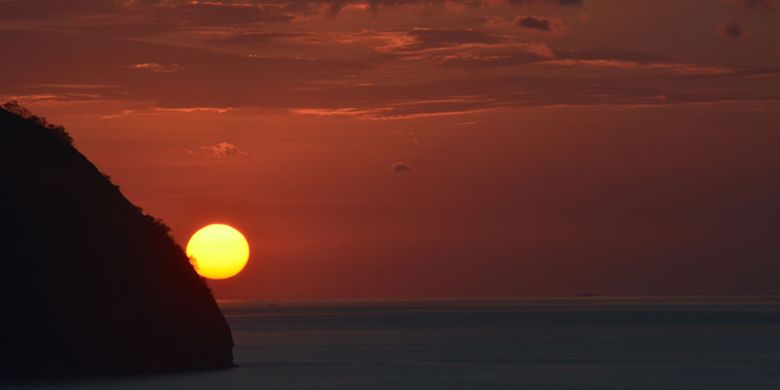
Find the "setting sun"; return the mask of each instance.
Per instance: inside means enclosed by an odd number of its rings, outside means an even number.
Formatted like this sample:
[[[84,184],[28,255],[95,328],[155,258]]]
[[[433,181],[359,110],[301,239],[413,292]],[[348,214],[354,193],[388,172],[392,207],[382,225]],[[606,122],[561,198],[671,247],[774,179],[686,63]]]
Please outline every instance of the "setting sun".
[[[196,270],[201,276],[211,279],[225,279],[237,275],[245,266],[249,257],[249,245],[243,234],[231,226],[223,224],[212,224],[202,228],[193,234],[186,247],[186,254],[191,260]]]

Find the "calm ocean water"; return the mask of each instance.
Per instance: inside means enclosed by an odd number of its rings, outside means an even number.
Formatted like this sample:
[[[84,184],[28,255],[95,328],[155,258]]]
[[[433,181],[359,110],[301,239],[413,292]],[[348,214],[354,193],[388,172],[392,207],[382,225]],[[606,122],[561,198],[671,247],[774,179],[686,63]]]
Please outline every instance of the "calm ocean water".
[[[155,376],[36,382],[13,385],[22,388],[222,389],[652,389],[780,389],[780,298],[723,298],[627,299],[584,298],[580,299],[489,300],[479,301],[304,303],[221,302],[236,341],[235,358],[240,367],[228,370]]]

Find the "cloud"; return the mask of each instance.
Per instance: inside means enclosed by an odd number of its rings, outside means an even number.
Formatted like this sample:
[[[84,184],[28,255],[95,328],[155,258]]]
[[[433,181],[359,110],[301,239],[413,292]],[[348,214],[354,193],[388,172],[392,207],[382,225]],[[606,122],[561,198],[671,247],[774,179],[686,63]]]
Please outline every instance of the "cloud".
[[[134,115],[143,115],[164,114],[168,113],[181,114],[206,113],[223,114],[236,110],[231,107],[144,107],[142,108],[126,109],[116,112],[105,114],[100,117],[103,119],[111,119]]]
[[[440,65],[454,65],[466,67],[485,66],[514,65],[533,62],[542,59],[556,58],[551,49],[544,42],[517,42],[516,37],[510,35],[474,30],[416,28],[406,32],[383,33],[378,36],[385,42],[375,48],[378,52],[390,54],[414,60],[423,60]],[[488,21],[491,27],[501,21]]]
[[[515,5],[520,6],[524,6],[534,4],[541,4],[557,5],[567,7],[577,7],[583,5],[583,0],[509,0],[509,3]]]
[[[371,120],[394,120],[461,115],[488,111],[492,110],[502,103],[498,99],[482,96],[464,96],[452,96],[434,99],[400,99],[367,107],[307,108],[292,109],[292,112],[305,115],[326,116],[348,116]]]
[[[309,8],[318,8],[323,10],[333,16],[339,14],[342,10],[349,9],[359,9],[373,12],[377,12],[382,8],[388,8],[405,6],[426,5],[437,5],[443,3],[456,6],[458,5],[476,8],[484,8],[498,5],[499,6],[507,4],[515,6],[523,6],[537,4],[543,4],[556,6],[573,7],[581,6],[584,0],[472,0],[364,0],[311,0],[301,2],[307,4]]]
[[[520,16],[515,19],[514,24],[520,28],[529,29],[550,33],[562,31],[564,29],[564,25],[559,19],[555,18],[535,16]]]
[[[230,158],[249,157],[250,154],[240,149],[234,144],[226,142],[220,142],[214,145],[200,146],[199,152],[187,151],[191,154],[202,155],[208,155],[219,158]]]
[[[480,9],[540,4],[553,6],[576,7],[583,4],[583,0],[294,0],[113,0],[82,0],[69,2],[60,0],[0,0],[0,21],[31,21],[53,23],[58,27],[68,26],[81,31],[99,27],[114,33],[124,30],[135,35],[147,36],[151,32],[194,30],[202,28],[225,26],[251,26],[290,23],[314,16],[335,17],[344,11],[379,12],[384,9],[395,9],[403,7],[415,7],[426,12],[432,8],[447,9],[467,8]]]
[[[414,39],[414,43],[406,47],[410,50],[451,46],[461,44],[490,44],[499,42],[503,40],[501,37],[484,32],[475,30],[455,29],[441,29],[419,28],[414,28],[407,34]]]
[[[117,88],[117,85],[105,84],[93,84],[61,83],[43,83],[35,85],[35,87],[48,88],[62,90],[100,90]]]
[[[70,103],[91,101],[94,102],[102,99],[102,96],[98,94],[86,93],[79,93],[69,92],[55,93],[51,92],[49,93],[28,94],[8,95],[0,95],[0,100],[4,101],[9,100],[17,100],[26,104],[37,103],[53,103],[57,102],[64,103]]]
[[[718,30],[722,37],[734,39],[742,37],[744,33],[743,27],[738,22],[734,21],[727,21],[720,24]]]
[[[505,52],[497,48],[496,49],[472,50],[438,56],[434,60],[437,64],[442,65],[456,66],[461,68],[484,69],[488,67],[511,66],[517,66],[535,63],[540,59],[555,58],[551,51],[544,44],[530,44],[516,47],[515,50],[509,50]]]
[[[780,7],[780,0],[743,0],[742,3],[745,8],[752,9],[760,9],[771,10]]]
[[[391,166],[394,172],[399,173],[410,173],[412,172],[412,168],[408,163],[400,162],[394,162]]]
[[[208,39],[209,43],[220,45],[226,45],[239,47],[243,46],[252,47],[280,44],[292,44],[297,43],[302,39],[307,38],[311,38],[313,34],[309,34],[300,32],[274,32],[252,31],[230,31],[213,37]]]
[[[289,22],[295,18],[285,4],[275,3],[266,4],[261,2],[230,2],[208,1],[191,1],[181,4],[176,4],[172,6],[157,6],[158,10],[162,9],[164,16],[176,17],[183,21],[198,25],[214,25]]]
[[[179,71],[183,69],[182,65],[174,64],[145,63],[139,63],[137,64],[129,65],[128,68],[136,70],[152,72],[153,73],[171,73]]]
[[[356,117],[361,119],[384,120],[467,115],[516,107],[589,104],[659,104],[658,95],[667,95],[667,104],[709,100],[767,99],[777,95],[772,88],[735,88],[740,76],[777,73],[777,69],[744,68],[702,63],[672,63],[661,57],[644,57],[630,53],[563,50],[554,54],[545,44],[504,41],[502,34],[484,35],[441,29],[445,31],[380,31],[388,34],[387,39],[405,39],[417,34],[425,43],[421,44],[415,39],[386,52],[375,52],[365,41],[361,42],[363,53],[370,53],[368,60],[351,62],[318,59],[258,58],[145,42],[98,38],[72,34],[8,31],[0,35],[0,42],[14,62],[0,62],[0,95],[33,96],[46,101],[82,99],[95,95],[124,106],[112,105],[108,111],[119,114],[103,117],[166,114],[196,115],[255,109],[289,111],[301,114]],[[181,71],[150,78],[149,70],[128,71],[127,64],[135,64],[139,58],[148,63],[181,65]],[[694,82],[703,77],[709,78],[701,88],[679,89],[680,82]],[[83,89],[91,85],[116,87]],[[376,31],[360,34],[376,36]],[[49,62],[39,61],[45,55]]]
[[[445,29],[421,28],[417,27],[407,31],[379,32],[370,32],[347,38],[354,42],[360,40],[370,43],[375,42],[374,50],[381,53],[389,53],[403,56],[451,51],[460,52],[465,48],[502,46],[508,43],[508,37],[483,31],[468,29]]]
[[[401,110],[393,106],[386,107],[364,108],[314,108],[292,109],[291,112],[303,115],[326,116],[345,116],[368,120],[404,120],[424,118],[444,117],[469,114],[482,113],[496,110],[496,108],[490,107],[481,107],[465,108],[461,109],[457,107],[411,107],[407,110]]]
[[[543,61],[539,64],[572,67],[580,67],[625,70],[652,71],[688,76],[718,76],[736,74],[742,71],[736,68],[716,66],[706,66],[693,64],[660,62],[643,62],[626,60],[604,59],[556,59],[554,60]]]
[[[590,104],[660,104],[659,94],[667,96],[666,105],[692,101],[776,98],[777,69],[770,63],[748,67],[725,66],[722,61],[695,53],[670,57],[662,49],[648,56],[635,52],[646,48],[618,40],[618,46],[596,41],[559,42],[554,51],[545,41],[555,29],[554,19],[572,20],[580,10],[550,10],[559,2],[539,2],[532,8],[510,7],[506,1],[492,0],[488,8],[470,8],[472,3],[459,2],[460,10],[449,11],[447,2],[397,2],[399,9],[387,12],[388,20],[357,15],[365,10],[345,10],[340,20],[305,18],[292,27],[259,23],[220,25],[163,17],[163,28],[182,28],[176,32],[154,29],[137,39],[132,33],[98,34],[58,30],[50,25],[29,23],[30,29],[5,29],[0,36],[0,44],[14,61],[0,61],[0,95],[25,96],[53,105],[71,101],[104,99],[108,106],[96,113],[105,117],[166,114],[199,116],[229,111],[257,110],[357,117],[363,119],[404,119],[471,114],[520,107]],[[128,1],[115,3],[126,11],[127,21],[154,25],[155,16],[173,12],[166,7],[184,7],[184,0],[161,2]],[[251,9],[238,3],[261,4],[248,0],[201,3],[199,7]],[[461,12],[428,22],[415,13],[426,7],[439,12]],[[292,4],[266,0],[263,4],[286,8],[268,12],[295,12],[299,15],[318,10],[292,10]],[[518,27],[514,20],[538,15],[534,27]],[[139,7],[147,13],[135,14],[132,7]],[[95,20],[84,15],[86,25]],[[718,19],[710,27],[714,35]],[[0,15],[6,2],[0,0]],[[74,21],[64,17],[63,25]],[[43,25],[46,31],[33,31]],[[408,13],[409,19],[397,20]]]

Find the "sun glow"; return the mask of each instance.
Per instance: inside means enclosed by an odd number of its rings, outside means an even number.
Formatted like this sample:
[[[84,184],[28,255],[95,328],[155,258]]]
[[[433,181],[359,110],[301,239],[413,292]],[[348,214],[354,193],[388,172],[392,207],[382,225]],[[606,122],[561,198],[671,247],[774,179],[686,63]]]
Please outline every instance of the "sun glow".
[[[201,276],[211,279],[225,279],[234,276],[243,270],[249,258],[249,245],[243,234],[231,226],[223,224],[212,224],[202,228],[193,234],[186,247],[186,252],[196,270]]]

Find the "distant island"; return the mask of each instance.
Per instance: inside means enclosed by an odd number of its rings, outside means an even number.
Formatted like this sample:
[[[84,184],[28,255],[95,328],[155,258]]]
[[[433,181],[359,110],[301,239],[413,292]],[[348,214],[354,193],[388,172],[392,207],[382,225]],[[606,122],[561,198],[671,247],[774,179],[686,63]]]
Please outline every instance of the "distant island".
[[[179,245],[170,237],[168,228],[159,220],[144,213],[124,197],[117,187],[72,145],[72,139],[64,129],[34,115],[13,101],[0,107],[0,135],[3,139],[0,157],[0,242],[3,249],[0,265],[3,319],[0,323],[0,351],[4,364],[0,365],[0,379],[16,378],[144,373],[233,367],[231,332],[207,285],[196,273]]]

